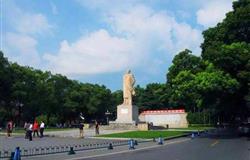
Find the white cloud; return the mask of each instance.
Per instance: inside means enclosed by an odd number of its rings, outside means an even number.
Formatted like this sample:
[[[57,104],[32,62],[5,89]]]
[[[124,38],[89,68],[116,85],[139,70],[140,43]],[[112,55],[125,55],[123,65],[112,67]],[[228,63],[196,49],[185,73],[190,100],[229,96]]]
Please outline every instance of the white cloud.
[[[45,54],[44,58],[49,62],[49,67],[55,72],[63,73],[68,75],[85,74],[94,74],[98,73],[119,71],[125,67],[127,67],[135,62],[133,58],[136,56],[135,50],[133,42],[128,40],[124,38],[120,38],[112,36],[105,30],[100,30],[95,32],[94,32],[89,35],[81,37],[80,39],[75,42],[70,44],[65,40],[61,42],[60,49],[56,55],[52,54]]]
[[[21,34],[12,33],[8,32],[6,35],[5,44],[6,44],[7,52],[8,50],[7,54],[10,60],[17,62],[23,65],[35,66],[36,68],[40,63],[40,58],[36,48],[37,42],[35,39],[29,36]]]
[[[20,19],[16,21],[15,20],[16,30],[21,33],[34,34],[39,33],[37,34],[47,33],[45,32],[49,33],[52,26],[50,26],[45,16],[41,14],[25,14],[21,16],[23,17],[18,18]]]
[[[128,9],[125,11],[112,10],[110,13],[106,14],[106,23],[112,28],[111,31],[101,29],[84,36],[83,36],[71,44],[66,40],[61,43],[59,51],[55,54],[47,53],[44,57],[48,62],[50,70],[68,75],[91,74],[103,73],[121,71],[138,66],[146,68],[152,66],[162,64],[162,58],[172,57],[177,52],[186,48],[199,52],[200,50],[199,45],[202,40],[201,35],[201,31],[193,28],[189,25],[185,23],[178,23],[175,19],[164,12],[157,12],[145,6],[137,6]]]
[[[217,23],[222,21],[225,17],[227,12],[231,11],[232,9],[232,0],[213,0],[211,1],[206,1],[206,3],[204,3],[203,7],[200,8],[196,13],[197,19],[197,23],[202,25],[207,28],[215,26]]]
[[[52,33],[52,26],[48,22],[47,18],[43,14],[39,13],[31,13],[23,10],[17,6],[14,1],[5,1],[4,6],[5,8],[3,16],[6,21],[5,26],[8,26],[7,32],[4,35],[4,46],[3,50],[8,56],[11,61],[17,62],[23,65],[28,65],[34,67],[41,67],[41,61],[39,53],[37,49],[38,39],[37,41],[38,36],[43,36]]]
[[[49,24],[47,19],[43,14],[39,13],[35,13],[27,12],[18,7],[15,3],[11,1],[7,1],[6,4],[6,8],[8,8],[6,11],[6,16],[5,14],[8,23],[10,24],[15,31],[24,34],[31,34],[33,35],[38,34],[51,33],[52,27],[53,29],[52,25]]]
[[[202,39],[200,30],[193,28],[189,25],[185,23],[181,23],[177,22],[175,18],[169,15],[165,12],[157,12],[147,7],[143,6],[137,6],[125,12],[121,12],[117,11],[111,12],[107,21],[112,25],[114,30],[118,33],[128,35],[126,36],[132,37],[138,41],[138,44],[142,44],[142,47],[148,46],[153,50],[163,50],[166,54],[171,55],[175,54],[182,49],[189,48],[195,51],[199,52],[199,45]]]

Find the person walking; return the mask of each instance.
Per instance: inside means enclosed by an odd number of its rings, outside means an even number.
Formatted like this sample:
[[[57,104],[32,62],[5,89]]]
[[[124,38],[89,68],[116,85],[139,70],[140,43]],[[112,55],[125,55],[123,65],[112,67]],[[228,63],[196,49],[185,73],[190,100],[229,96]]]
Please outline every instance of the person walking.
[[[13,129],[13,125],[12,121],[9,121],[7,124],[6,129],[7,133],[7,137],[11,137],[11,134]]]
[[[84,131],[83,133],[84,124],[82,123],[79,124],[80,138],[84,138]]]
[[[40,137],[41,139],[44,135],[43,134],[45,126],[45,124],[42,120],[40,126]]]
[[[37,135],[38,138],[39,136],[39,132],[38,134],[39,126],[39,125],[37,121],[35,119],[33,126],[33,137],[35,137],[35,132]]]
[[[25,134],[25,139],[28,139],[29,135],[28,137],[28,129],[30,124],[26,122],[25,122],[24,126]]]
[[[96,135],[99,135],[99,124],[96,120],[95,122],[95,131]]]
[[[29,141],[32,141],[32,135],[33,127],[32,123],[29,123],[28,132]]]

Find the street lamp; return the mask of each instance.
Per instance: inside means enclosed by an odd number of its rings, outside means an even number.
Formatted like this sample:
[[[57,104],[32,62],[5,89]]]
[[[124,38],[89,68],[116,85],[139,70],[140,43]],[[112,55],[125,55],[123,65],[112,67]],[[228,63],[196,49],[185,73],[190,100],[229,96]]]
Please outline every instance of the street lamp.
[[[109,124],[109,117],[111,114],[108,110],[105,112],[107,123],[108,126]]]

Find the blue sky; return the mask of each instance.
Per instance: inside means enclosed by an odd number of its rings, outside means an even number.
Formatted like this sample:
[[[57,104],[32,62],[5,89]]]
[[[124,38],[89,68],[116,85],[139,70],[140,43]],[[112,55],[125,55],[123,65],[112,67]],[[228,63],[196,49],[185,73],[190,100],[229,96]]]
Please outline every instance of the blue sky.
[[[232,0],[226,0],[135,0],[37,0],[0,0],[1,4],[1,48],[10,61],[40,69],[62,74],[79,81],[84,82],[103,84],[113,90],[122,89],[122,76],[127,69],[131,69],[136,79],[136,84],[143,86],[149,83],[163,83],[167,80],[165,76],[173,58],[178,52],[187,48],[193,51],[193,54],[200,55],[200,44],[203,40],[201,31],[214,26],[224,18],[226,13],[232,9]]]

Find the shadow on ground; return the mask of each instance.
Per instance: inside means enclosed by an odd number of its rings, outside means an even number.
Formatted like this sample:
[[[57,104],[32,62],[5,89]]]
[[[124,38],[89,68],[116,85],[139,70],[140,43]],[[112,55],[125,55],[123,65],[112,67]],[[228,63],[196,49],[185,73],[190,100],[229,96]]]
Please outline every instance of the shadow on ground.
[[[237,130],[238,129],[233,127],[230,127],[226,128],[219,128],[211,130],[210,130],[207,132],[204,133],[199,137],[203,138],[220,139],[234,139],[238,138],[243,137],[247,138],[248,141],[250,141],[250,137],[248,136],[239,136],[239,134]]]

